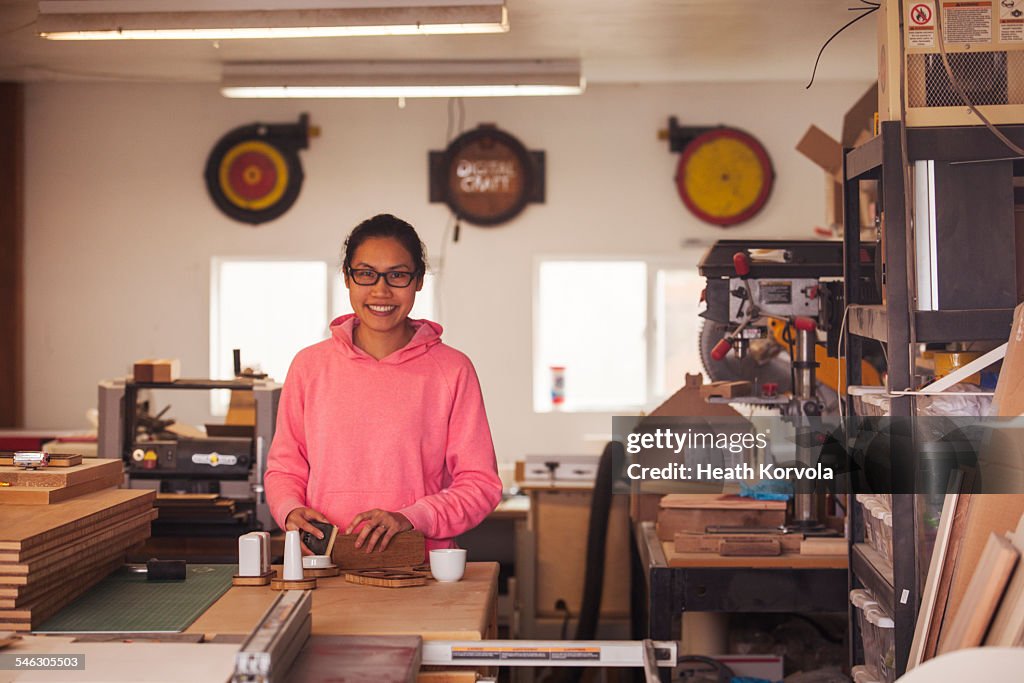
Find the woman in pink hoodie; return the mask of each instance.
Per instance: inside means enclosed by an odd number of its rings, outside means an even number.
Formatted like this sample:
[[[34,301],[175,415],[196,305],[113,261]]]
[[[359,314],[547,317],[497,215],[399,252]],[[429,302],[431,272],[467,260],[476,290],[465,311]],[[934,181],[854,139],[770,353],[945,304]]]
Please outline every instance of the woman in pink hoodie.
[[[395,534],[415,528],[426,536],[427,549],[455,547],[455,537],[479,524],[501,500],[501,484],[479,384],[473,365],[464,354],[440,342],[441,325],[408,317],[426,270],[422,244],[411,224],[384,213],[362,222],[345,240],[343,275],[354,313],[332,321],[330,338],[298,352],[291,365],[281,394],[275,435],[269,452],[265,488],[271,512],[281,528],[304,530],[323,536],[309,521],[328,521],[348,533],[359,532],[356,547],[385,549]]]

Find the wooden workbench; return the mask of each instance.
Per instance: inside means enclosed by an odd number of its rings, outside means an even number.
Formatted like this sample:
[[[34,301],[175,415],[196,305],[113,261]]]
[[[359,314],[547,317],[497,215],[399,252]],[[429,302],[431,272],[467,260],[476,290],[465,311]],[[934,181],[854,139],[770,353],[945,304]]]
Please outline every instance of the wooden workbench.
[[[402,588],[384,588],[347,583],[343,576],[318,580],[318,588],[313,591],[313,635],[420,635],[426,640],[477,640],[496,637],[495,616],[498,568],[497,563],[468,563],[464,579],[455,583],[428,582],[425,586]],[[249,634],[278,593],[267,587],[232,587],[186,630],[190,633],[203,633],[209,638],[219,634]]]

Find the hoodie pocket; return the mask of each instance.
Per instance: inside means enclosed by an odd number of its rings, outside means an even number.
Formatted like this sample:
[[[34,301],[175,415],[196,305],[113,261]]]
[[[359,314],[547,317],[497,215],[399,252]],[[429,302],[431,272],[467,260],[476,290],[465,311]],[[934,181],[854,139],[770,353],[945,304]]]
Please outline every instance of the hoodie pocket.
[[[346,490],[344,491],[326,491],[320,510],[334,523],[342,527],[342,531],[356,514],[377,508],[388,511],[395,512],[415,502],[415,496],[410,490],[371,491],[360,491]]]

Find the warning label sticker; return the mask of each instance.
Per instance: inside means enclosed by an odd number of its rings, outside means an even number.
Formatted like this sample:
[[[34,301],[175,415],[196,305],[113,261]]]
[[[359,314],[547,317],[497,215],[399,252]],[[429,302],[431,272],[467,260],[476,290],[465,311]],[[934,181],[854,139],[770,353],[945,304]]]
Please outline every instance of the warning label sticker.
[[[991,43],[993,39],[992,32],[992,2],[943,2],[943,36],[946,43],[971,44]]]
[[[931,48],[935,46],[935,20],[932,2],[919,2],[907,4],[907,19],[905,23],[907,31],[906,39],[908,48]]]
[[[1019,43],[1024,42],[1024,0],[1000,0],[999,41],[1005,43]]]

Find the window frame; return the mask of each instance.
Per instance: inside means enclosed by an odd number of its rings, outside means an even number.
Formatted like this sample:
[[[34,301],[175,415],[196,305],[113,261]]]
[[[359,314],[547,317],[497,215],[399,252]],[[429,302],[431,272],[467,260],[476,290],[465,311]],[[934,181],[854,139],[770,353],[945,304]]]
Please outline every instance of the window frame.
[[[658,304],[657,275],[660,270],[691,270],[696,272],[699,261],[707,251],[708,245],[685,245],[678,253],[671,256],[634,254],[602,254],[598,253],[578,254],[538,254],[534,256],[531,288],[532,314],[531,375],[531,409],[534,414],[565,413],[572,414],[634,412],[651,409],[671,395],[674,390],[669,389],[663,397],[657,394],[659,362],[657,356],[659,350],[658,338],[663,322],[658,315]],[[645,366],[645,398],[642,404],[622,404],[611,407],[593,408],[556,408],[538,409],[535,398],[537,391],[538,371],[537,364],[540,353],[540,273],[542,264],[547,262],[596,262],[631,263],[640,262],[645,265],[646,307],[646,320],[644,328],[646,361]]]

